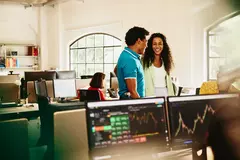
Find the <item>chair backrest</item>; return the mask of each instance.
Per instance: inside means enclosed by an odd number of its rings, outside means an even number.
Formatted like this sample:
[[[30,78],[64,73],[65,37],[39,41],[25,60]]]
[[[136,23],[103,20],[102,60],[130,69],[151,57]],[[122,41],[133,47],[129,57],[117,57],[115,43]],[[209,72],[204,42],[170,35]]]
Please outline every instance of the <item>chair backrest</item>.
[[[0,122],[0,153],[1,151],[0,158],[2,160],[8,160],[6,159],[13,160],[17,160],[21,159],[28,160],[29,158],[28,136],[28,120],[24,118],[22,119],[18,119],[3,121]]]
[[[39,81],[34,81],[34,86],[36,95],[39,96],[43,96],[48,97],[47,87],[46,82],[45,80],[37,80]]]
[[[110,84],[110,88],[112,88],[116,91],[117,91],[119,87],[118,82],[118,81],[117,77],[112,77],[111,80]]]
[[[87,90],[86,99],[88,101],[100,101],[101,99],[100,100],[100,95],[99,91],[95,90]]]
[[[74,70],[69,70],[71,71],[68,70],[66,71],[59,71],[55,72],[58,73],[56,75],[57,79],[76,79],[76,71]]]
[[[15,83],[17,80],[20,81],[20,76],[18,75],[8,75],[4,76],[0,76],[0,83]]]
[[[84,102],[85,101],[87,100],[87,91],[89,90],[85,89],[81,89],[79,90],[80,92],[80,101]]]
[[[98,91],[96,90],[91,90],[83,89],[81,90],[80,88],[80,101],[100,101],[101,99],[100,100],[100,95]]]
[[[28,81],[27,84],[27,93],[29,94],[28,98],[28,102],[31,103],[36,103],[37,101],[37,99],[34,86],[34,81]],[[53,81],[51,80],[47,80],[46,83],[47,87],[48,97],[54,98],[53,83]]]
[[[54,113],[54,159],[57,160],[62,160],[69,159],[73,160],[84,159],[89,159],[88,156],[88,142],[87,129],[86,114],[86,110],[84,109],[78,109],[74,110],[57,112]]]
[[[19,86],[14,83],[0,83],[0,97],[2,97],[2,102],[17,102],[18,100],[19,98],[20,100],[20,86]]]

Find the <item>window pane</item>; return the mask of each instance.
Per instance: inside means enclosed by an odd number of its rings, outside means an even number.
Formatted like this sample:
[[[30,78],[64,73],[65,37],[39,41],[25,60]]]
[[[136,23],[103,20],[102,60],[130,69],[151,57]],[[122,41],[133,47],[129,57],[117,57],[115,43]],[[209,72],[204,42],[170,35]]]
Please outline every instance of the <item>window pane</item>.
[[[73,44],[72,44],[70,48],[77,48],[78,46],[78,41],[77,41]]]
[[[70,69],[71,70],[75,70],[76,71],[76,75],[78,75],[78,69],[77,64],[71,64]]]
[[[95,64],[95,72],[103,72],[103,64]]]
[[[85,46],[90,47],[94,47],[94,35],[90,35],[86,37],[87,41],[87,45]]]
[[[86,74],[89,75],[93,75],[95,73],[95,69],[94,64],[87,64],[86,69]]]
[[[121,45],[121,41],[115,38],[114,39],[114,45]]]
[[[109,79],[111,77],[109,76],[111,71],[112,73],[114,69],[114,64],[104,64],[104,73],[105,73],[107,78]]]
[[[78,44],[78,48],[86,47],[86,38],[85,37],[80,39],[79,38]]]
[[[95,48],[95,63],[103,63],[103,48]]]
[[[89,48],[91,49],[86,49],[86,57],[87,61],[85,62],[90,63],[94,63],[94,48]]]
[[[79,76],[76,78],[80,78],[82,76],[80,75],[85,75],[86,71],[85,73],[85,64],[79,64],[78,67],[78,72],[77,76]]]
[[[111,48],[104,48],[104,63],[113,63],[113,47],[109,47]]]
[[[104,45],[107,46],[113,46],[113,37],[108,35],[104,35]]]
[[[209,61],[209,79],[217,79],[217,74],[219,71],[219,67],[223,65],[224,65],[225,61],[225,59],[221,58],[210,58]]]
[[[85,63],[85,49],[78,49],[78,62],[81,63]]]
[[[119,57],[122,51],[122,48],[120,47],[114,47],[114,63],[117,63]]]
[[[71,63],[77,63],[78,61],[78,50],[76,49],[72,49],[71,52]]]
[[[95,37],[95,47],[102,46],[103,46],[103,35],[101,34],[96,34]]]
[[[225,57],[225,52],[219,43],[219,36],[215,35],[211,36],[209,36],[209,56],[212,57]]]

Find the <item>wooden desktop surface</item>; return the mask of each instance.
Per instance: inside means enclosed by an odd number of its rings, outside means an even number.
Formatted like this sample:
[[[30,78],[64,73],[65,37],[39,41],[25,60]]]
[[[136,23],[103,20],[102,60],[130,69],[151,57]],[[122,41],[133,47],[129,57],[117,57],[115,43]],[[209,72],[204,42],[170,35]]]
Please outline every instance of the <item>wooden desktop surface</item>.
[[[20,107],[12,107],[0,108],[0,120],[12,119],[19,118],[28,118],[35,117],[39,116],[39,111],[38,104],[34,103],[35,104],[30,104],[24,105]]]

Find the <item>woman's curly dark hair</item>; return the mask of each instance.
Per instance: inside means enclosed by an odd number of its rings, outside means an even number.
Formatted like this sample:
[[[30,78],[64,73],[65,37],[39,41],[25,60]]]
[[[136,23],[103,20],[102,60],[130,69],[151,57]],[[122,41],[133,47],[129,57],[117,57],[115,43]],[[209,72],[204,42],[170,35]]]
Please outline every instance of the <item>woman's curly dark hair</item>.
[[[148,41],[143,58],[143,68],[149,68],[154,61],[155,55],[152,47],[153,39],[157,37],[161,38],[163,42],[163,49],[161,53],[160,60],[162,59],[164,66],[165,70],[169,76],[171,69],[172,69],[174,65],[170,49],[167,43],[166,37],[163,34],[159,33],[153,33]]]

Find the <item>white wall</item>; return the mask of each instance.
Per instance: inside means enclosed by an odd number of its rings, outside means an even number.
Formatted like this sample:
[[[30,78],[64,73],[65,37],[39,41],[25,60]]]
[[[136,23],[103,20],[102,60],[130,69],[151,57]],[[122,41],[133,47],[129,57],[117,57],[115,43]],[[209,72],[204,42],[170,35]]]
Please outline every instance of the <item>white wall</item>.
[[[6,42],[13,43],[31,43],[36,44],[37,39],[38,25],[38,8],[29,8],[25,9],[24,6],[20,5],[8,4],[1,4],[0,2],[0,43],[8,43]]]
[[[165,34],[168,39],[168,42],[172,50],[172,52],[175,62],[175,69],[173,73],[174,75],[179,77],[182,84],[186,85],[190,83],[190,63],[185,63],[190,61],[190,38],[191,16],[191,0],[184,0],[184,3],[176,0],[147,0],[149,1],[141,0],[123,0],[119,1],[105,0],[101,0],[97,1],[93,0],[85,0],[84,3],[75,1],[71,1],[59,5],[59,13],[61,13],[59,26],[61,26],[60,35],[62,38],[60,43],[59,68],[64,69],[68,68],[69,55],[68,48],[71,43],[78,38],[88,33],[101,32],[110,33],[124,41],[124,37],[127,30],[134,26],[141,26],[152,32],[161,32]]]

